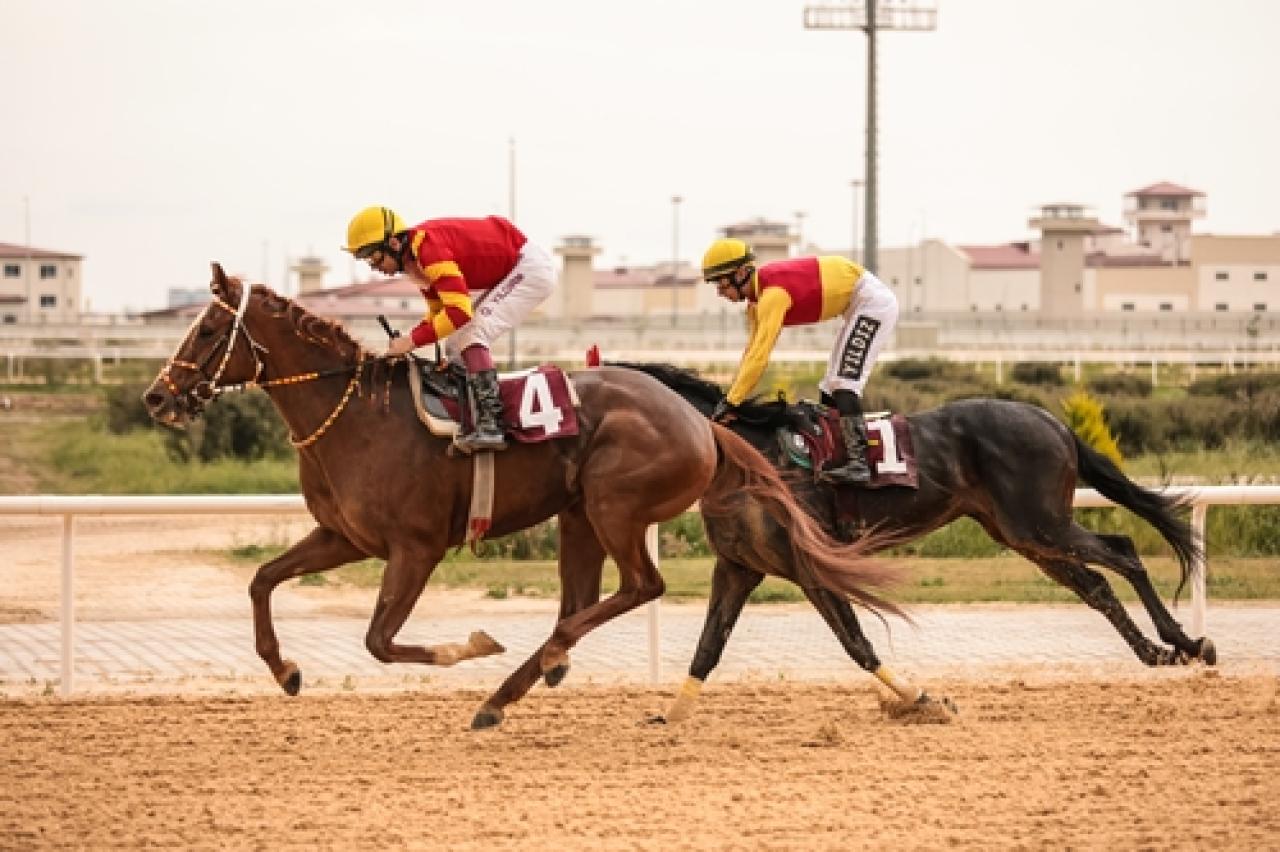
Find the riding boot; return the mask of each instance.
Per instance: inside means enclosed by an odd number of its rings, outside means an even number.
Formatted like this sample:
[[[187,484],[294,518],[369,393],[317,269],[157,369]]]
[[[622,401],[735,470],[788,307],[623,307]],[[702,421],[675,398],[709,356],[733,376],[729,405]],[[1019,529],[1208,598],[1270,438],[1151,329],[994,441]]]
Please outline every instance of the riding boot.
[[[473,427],[470,432],[456,436],[454,442],[459,449],[468,453],[478,450],[501,450],[506,448],[502,407],[496,370],[484,370],[468,376],[468,386],[471,405]]]
[[[836,391],[834,395],[840,417],[839,421],[841,437],[848,457],[842,465],[822,469],[819,474],[819,481],[834,485],[863,485],[871,480],[871,471],[866,460],[868,437],[864,418],[857,395],[850,391]]]

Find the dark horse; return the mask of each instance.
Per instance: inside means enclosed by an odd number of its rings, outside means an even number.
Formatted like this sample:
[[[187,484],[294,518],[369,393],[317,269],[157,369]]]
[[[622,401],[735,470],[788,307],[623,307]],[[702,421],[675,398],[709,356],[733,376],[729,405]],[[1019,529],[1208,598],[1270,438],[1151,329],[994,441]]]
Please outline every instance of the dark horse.
[[[1093,533],[1074,522],[1072,503],[1077,478],[1151,523],[1170,544],[1180,565],[1183,585],[1202,554],[1189,526],[1175,515],[1180,502],[1139,486],[1043,409],[1020,402],[971,398],[908,417],[919,468],[919,489],[893,487],[859,490],[857,502],[861,522],[877,538],[872,547],[912,540],[964,515],[975,519],[993,539],[1028,558],[1110,621],[1141,661],[1149,665],[1183,664],[1195,659],[1214,664],[1217,654],[1209,638],[1190,639],[1160,600],[1130,538],[1121,535]],[[718,555],[707,619],[690,671],[690,678],[671,712],[678,718],[691,712],[697,689],[718,663],[722,650],[750,592],[766,574],[778,574],[775,564],[755,564],[733,544],[733,530],[722,530],[717,519],[708,519],[705,527]],[[847,602],[824,589],[805,590],[852,658],[867,671],[876,673],[904,698],[925,695],[886,674]],[[753,400],[743,405],[730,427],[779,466],[786,465],[776,431],[793,417],[783,401],[761,403]],[[708,416],[722,395],[720,388],[687,371],[660,364],[625,364],[660,380]],[[1133,585],[1167,648],[1149,641],[1119,602],[1106,579],[1087,564],[1103,565],[1115,571]],[[845,539],[855,538],[858,530],[837,524],[833,490],[791,477],[798,497],[824,528]]]
[[[448,454],[449,439],[430,434],[416,416],[404,360],[371,356],[340,327],[263,287],[246,286],[213,264],[212,298],[143,398],[155,421],[183,425],[224,387],[254,383],[267,392],[290,430],[299,453],[301,489],[318,526],[282,555],[260,567],[250,586],[257,651],[287,694],[296,694],[302,686],[299,667],[281,657],[270,611],[270,594],[280,582],[370,557],[386,560],[379,597],[367,633],[366,646],[378,661],[446,665],[504,650],[480,630],[465,643],[415,647],[394,642],[440,559],[465,541],[473,479],[473,460]],[[800,509],[768,461],[731,431],[711,424],[661,383],[632,370],[599,367],[571,374],[579,399],[577,436],[512,447],[494,458],[495,492],[490,533],[504,535],[558,515],[562,606],[551,637],[484,703],[471,724],[478,729],[500,723],[505,706],[523,697],[541,676],[554,686],[568,670],[568,652],[588,631],[660,595],[665,585],[644,545],[647,526],[677,515],[701,497],[703,509],[729,529],[769,516],[789,532],[789,552],[807,581],[888,611],[897,610],[868,590],[892,578],[885,568],[859,560],[861,547],[838,544]],[[615,560],[621,581],[617,593],[601,601],[601,577],[606,554]]]

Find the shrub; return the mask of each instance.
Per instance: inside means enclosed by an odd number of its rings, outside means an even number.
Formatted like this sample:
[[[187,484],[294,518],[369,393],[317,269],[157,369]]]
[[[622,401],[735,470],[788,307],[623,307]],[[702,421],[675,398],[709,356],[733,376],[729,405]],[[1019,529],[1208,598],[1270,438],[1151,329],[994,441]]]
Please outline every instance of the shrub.
[[[203,415],[184,430],[170,430],[166,435],[166,445],[172,459],[185,461],[196,459],[205,462],[227,459],[255,461],[267,458],[288,458],[292,452],[287,429],[266,394],[260,390],[254,389],[245,392],[225,395],[206,407]]]
[[[1087,381],[1086,386],[1091,393],[1104,395],[1138,397],[1150,397],[1153,389],[1150,379],[1139,375],[1128,373],[1111,373],[1093,377]]]
[[[122,434],[136,428],[151,428],[152,422],[141,397],[149,385],[144,383],[127,383],[110,387],[105,391],[106,407],[106,429],[113,434]]]
[[[1025,384],[1036,385],[1057,386],[1063,384],[1059,364],[1034,362],[1018,362],[1013,365],[1010,373],[1013,380]]]
[[[1063,406],[1066,422],[1081,439],[1085,443],[1118,465],[1122,463],[1123,459],[1115,439],[1106,423],[1102,405],[1085,391],[1079,390],[1063,401]]]

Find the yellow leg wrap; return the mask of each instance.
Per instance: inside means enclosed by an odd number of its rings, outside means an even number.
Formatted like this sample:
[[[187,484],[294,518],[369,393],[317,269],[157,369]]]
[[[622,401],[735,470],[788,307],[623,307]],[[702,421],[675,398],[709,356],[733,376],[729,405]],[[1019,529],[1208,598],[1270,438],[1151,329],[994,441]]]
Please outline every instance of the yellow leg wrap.
[[[873,674],[905,702],[915,702],[923,694],[922,690],[904,681],[900,680],[882,665]]]
[[[671,707],[665,716],[667,723],[675,723],[683,721],[692,714],[704,682],[694,677],[688,676],[682,685]]]

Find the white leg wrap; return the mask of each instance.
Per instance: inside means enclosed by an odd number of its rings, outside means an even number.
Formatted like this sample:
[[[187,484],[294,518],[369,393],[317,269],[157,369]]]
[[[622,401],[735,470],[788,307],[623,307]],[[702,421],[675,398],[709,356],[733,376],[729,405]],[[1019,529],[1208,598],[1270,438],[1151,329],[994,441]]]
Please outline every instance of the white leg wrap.
[[[904,701],[913,703],[918,700],[923,693],[921,689],[898,678],[882,665],[874,673],[876,677]]]
[[[669,723],[675,723],[683,721],[692,715],[703,685],[703,681],[689,675],[682,685],[671,707],[665,716],[665,720]]]

